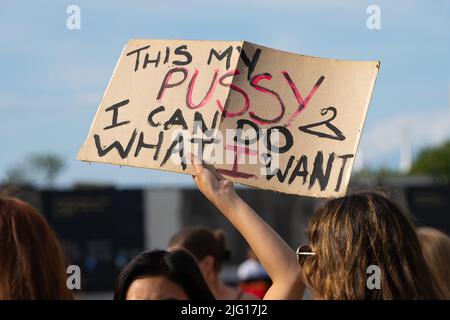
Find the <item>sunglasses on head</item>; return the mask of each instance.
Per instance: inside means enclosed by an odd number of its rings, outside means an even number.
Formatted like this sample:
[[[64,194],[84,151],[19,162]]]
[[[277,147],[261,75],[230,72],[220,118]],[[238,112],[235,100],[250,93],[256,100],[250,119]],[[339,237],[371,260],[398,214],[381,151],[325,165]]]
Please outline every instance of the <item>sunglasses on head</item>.
[[[308,257],[316,255],[316,253],[312,251],[312,248],[308,245],[301,245],[297,250],[296,252],[297,258],[299,265],[303,267],[303,266],[305,262]]]

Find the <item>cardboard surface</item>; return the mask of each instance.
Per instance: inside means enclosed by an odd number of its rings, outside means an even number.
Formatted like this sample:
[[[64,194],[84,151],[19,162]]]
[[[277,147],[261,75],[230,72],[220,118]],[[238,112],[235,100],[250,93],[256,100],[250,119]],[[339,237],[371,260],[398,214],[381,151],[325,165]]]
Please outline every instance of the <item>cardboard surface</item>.
[[[187,152],[202,153],[207,161],[211,160],[219,171],[230,180],[255,187],[288,193],[319,197],[339,196],[345,194],[379,66],[379,61],[342,61],[304,56],[268,48],[247,42],[160,40],[131,40],[124,49],[97,112],[86,140],[78,154],[79,160],[158,169],[191,174],[192,169],[187,158]]]

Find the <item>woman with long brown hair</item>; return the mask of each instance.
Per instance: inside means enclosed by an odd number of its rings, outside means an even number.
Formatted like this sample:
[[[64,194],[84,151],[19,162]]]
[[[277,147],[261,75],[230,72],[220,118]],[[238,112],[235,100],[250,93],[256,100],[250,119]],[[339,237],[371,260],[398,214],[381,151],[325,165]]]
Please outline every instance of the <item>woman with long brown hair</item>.
[[[316,211],[310,221],[307,230],[310,246],[304,251],[315,253],[302,259],[306,285],[314,289],[315,294],[324,299],[435,299],[442,296],[436,282],[426,264],[413,224],[402,211],[399,206],[382,194],[374,192],[363,192],[330,200]],[[366,282],[371,273],[367,271],[370,266],[375,266],[380,272],[380,289],[368,287]]]
[[[65,267],[62,249],[54,232],[43,217],[31,206],[25,202],[14,198],[0,197],[0,300],[27,299],[72,299],[72,292],[67,288]]]
[[[314,214],[307,229],[310,245],[300,247],[296,255],[278,234],[268,225],[236,193],[231,182],[226,180],[212,168],[202,165],[198,159],[191,158],[195,172],[194,180],[202,193],[211,201],[238,230],[247,241],[259,259],[272,280],[272,285],[264,299],[302,299],[306,283],[312,289],[314,298],[323,299],[436,299],[444,297],[424,259],[414,227],[397,205],[387,198],[377,193],[363,193],[330,200]],[[378,267],[381,287],[379,289],[368,286],[368,268],[372,266]]]

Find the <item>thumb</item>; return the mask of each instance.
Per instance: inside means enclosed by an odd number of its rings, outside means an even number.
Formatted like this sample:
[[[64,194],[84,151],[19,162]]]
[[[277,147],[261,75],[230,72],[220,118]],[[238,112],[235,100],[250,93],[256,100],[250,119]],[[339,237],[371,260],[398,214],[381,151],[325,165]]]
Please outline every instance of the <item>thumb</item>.
[[[193,166],[195,175],[197,175],[201,173],[203,169],[203,167],[202,163],[196,156],[191,153],[190,152],[189,156],[191,163]]]

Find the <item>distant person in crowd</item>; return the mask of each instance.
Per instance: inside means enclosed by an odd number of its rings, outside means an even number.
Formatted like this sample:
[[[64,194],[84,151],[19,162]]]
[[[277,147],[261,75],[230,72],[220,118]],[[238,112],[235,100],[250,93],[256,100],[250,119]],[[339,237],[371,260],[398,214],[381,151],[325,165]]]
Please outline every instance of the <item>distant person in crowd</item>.
[[[232,183],[223,178],[216,170],[208,165],[203,165],[196,159],[191,158],[195,171],[194,180],[200,190],[223,214],[232,223],[248,242],[269,275],[273,282],[264,299],[302,299],[306,284],[313,292],[313,297],[317,299],[440,299],[443,295],[425,261],[416,232],[412,224],[399,207],[385,196],[372,192],[367,192],[329,200],[315,212],[309,223],[307,230],[309,244],[299,247],[296,254],[274,230],[262,220],[260,216],[241,199],[235,191]],[[381,285],[380,289],[368,285],[369,280],[368,267],[374,265],[379,267],[375,277],[379,276]]]
[[[208,285],[217,300],[243,300],[258,299],[255,295],[248,294],[236,287],[231,287],[225,284],[220,277],[220,272],[222,268],[223,262],[229,259],[230,253],[225,244],[225,235],[222,229],[213,231],[204,227],[191,227],[183,230],[173,236],[169,243],[169,249],[184,249],[190,252],[196,259],[200,269]]]
[[[143,252],[133,259],[121,272],[117,280],[114,296],[114,300],[214,300],[214,297],[203,278],[195,260],[189,253],[181,250],[169,252],[162,250]]]
[[[426,261],[437,281],[445,295],[445,299],[450,299],[450,237],[446,234],[436,229],[428,227],[420,227],[418,231],[419,240],[421,244],[423,253]]]
[[[72,293],[66,285],[67,277],[62,249],[56,235],[42,216],[31,206],[25,202],[14,198],[0,196],[0,300],[7,300],[68,299],[72,299]]]
[[[238,269],[237,274],[241,289],[245,292],[256,296],[261,299],[263,298],[270,287],[272,283],[268,275],[254,253],[250,248],[247,253],[247,260],[240,264]]]

